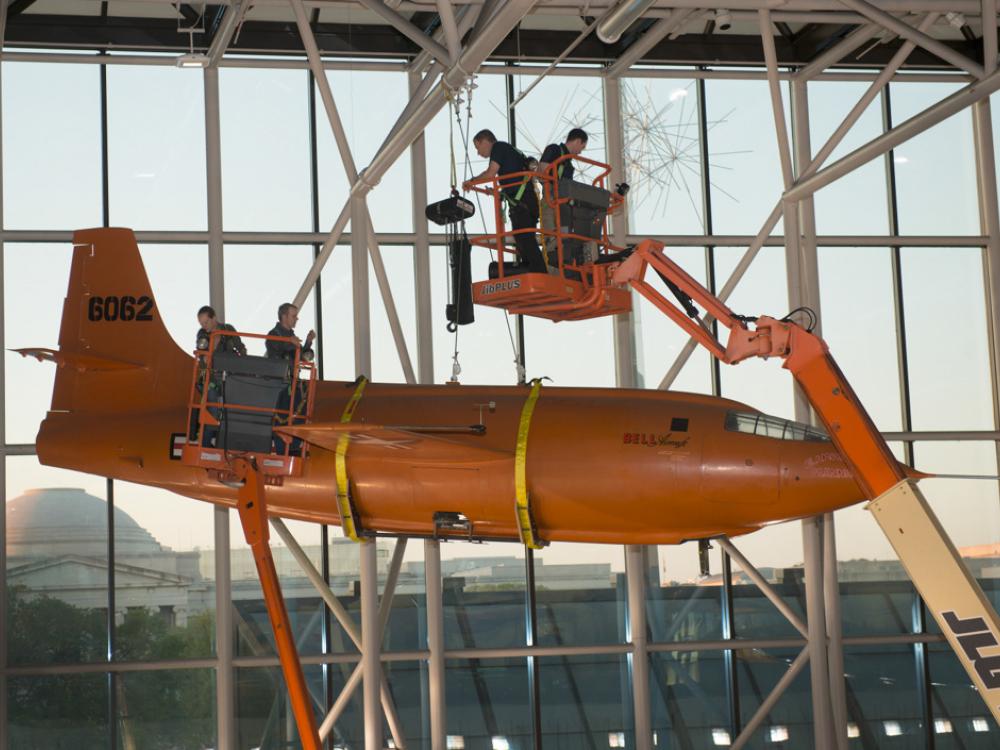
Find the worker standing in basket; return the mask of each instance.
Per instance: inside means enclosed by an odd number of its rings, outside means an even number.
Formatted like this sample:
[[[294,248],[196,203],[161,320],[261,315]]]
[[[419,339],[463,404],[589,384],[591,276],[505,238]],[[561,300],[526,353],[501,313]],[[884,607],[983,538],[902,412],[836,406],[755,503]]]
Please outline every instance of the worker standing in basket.
[[[501,194],[506,204],[512,230],[531,229],[532,231],[515,234],[514,238],[519,257],[518,271],[543,273],[547,271],[544,259],[536,239],[536,230],[538,223],[538,202],[531,175],[503,179],[505,175],[530,171],[526,157],[509,143],[498,141],[492,131],[485,129],[478,132],[472,140],[478,156],[489,159],[489,165],[485,171],[463,184],[463,191],[471,189],[472,183],[480,179],[500,177]]]
[[[555,143],[547,145],[540,157],[537,170],[539,175],[546,179],[541,180],[542,186],[541,217],[542,229],[551,231],[556,228],[556,216],[554,204],[556,194],[553,188],[553,181],[572,180],[575,172],[573,160],[569,158],[554,164],[561,157],[579,155],[587,147],[588,135],[582,128],[573,128],[569,132],[564,143]],[[553,266],[558,266],[556,237],[545,234],[544,241],[548,263]],[[560,231],[564,233],[568,232],[568,225],[565,216],[560,216]],[[585,257],[592,260],[591,255],[596,255],[596,247],[586,249]],[[573,260],[567,257],[566,261]]]

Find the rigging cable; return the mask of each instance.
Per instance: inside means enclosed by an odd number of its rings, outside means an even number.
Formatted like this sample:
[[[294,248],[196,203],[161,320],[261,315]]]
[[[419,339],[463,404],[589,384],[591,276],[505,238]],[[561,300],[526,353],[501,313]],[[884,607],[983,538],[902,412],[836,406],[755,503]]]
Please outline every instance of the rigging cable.
[[[465,123],[464,127],[456,105],[455,110],[461,138],[464,148],[465,157],[464,166],[464,179],[471,179],[472,175],[471,160],[469,156],[472,89],[477,87],[471,79],[469,83]],[[504,308],[504,317],[509,339],[512,349],[515,368],[519,382],[524,381],[524,371],[519,358],[508,311]],[[473,191],[484,235],[489,234],[481,204],[479,191]],[[455,377],[454,368],[459,367],[458,362],[458,333],[456,329],[453,356],[453,378]],[[491,260],[496,261],[495,249],[490,249]],[[454,142],[451,142],[452,156],[454,160]],[[462,222],[463,235],[465,231],[465,223]],[[501,233],[504,228],[497,228]]]

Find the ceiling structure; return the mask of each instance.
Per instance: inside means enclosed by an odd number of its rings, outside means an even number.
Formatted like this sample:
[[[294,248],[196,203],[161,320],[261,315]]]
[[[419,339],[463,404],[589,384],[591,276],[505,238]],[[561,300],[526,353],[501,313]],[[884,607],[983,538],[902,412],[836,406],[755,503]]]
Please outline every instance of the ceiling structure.
[[[888,14],[914,28],[925,13],[940,13],[926,34],[941,45],[936,54],[919,45],[908,57],[904,68],[953,69],[954,63],[941,57],[943,48],[982,65],[982,6],[996,3],[958,0],[675,0],[569,2],[563,0],[541,0],[490,56],[492,61],[547,62],[565,54],[563,63],[611,64],[625,54],[634,63],[666,63],[688,65],[764,65],[757,10],[770,9],[779,65],[803,66],[860,27],[877,21],[877,14]],[[301,55],[303,47],[292,10],[284,0],[233,0],[227,3],[182,3],[159,0],[100,2],[96,0],[9,0],[3,41],[7,48],[177,53],[206,52],[228,37],[227,52],[240,54]],[[467,8],[475,12],[494,1],[428,2],[315,0],[305,4],[319,51],[326,57],[372,58],[408,61],[439,42],[433,40]],[[880,29],[869,42],[838,63],[842,67],[877,68],[887,63],[904,42],[895,32]],[[600,40],[598,20],[615,11],[626,15],[620,38],[612,43]],[[986,24],[995,34],[996,23]]]

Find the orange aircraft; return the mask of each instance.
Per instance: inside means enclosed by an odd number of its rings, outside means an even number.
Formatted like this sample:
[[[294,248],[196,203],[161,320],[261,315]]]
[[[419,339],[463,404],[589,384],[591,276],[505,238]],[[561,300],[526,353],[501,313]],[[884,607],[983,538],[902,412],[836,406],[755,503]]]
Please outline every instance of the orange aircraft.
[[[750,532],[770,523],[831,511],[865,499],[834,444],[817,428],[764,415],[739,402],[696,394],[626,389],[437,385],[317,382],[307,362],[279,363],[281,379],[291,371],[302,381],[285,389],[298,393],[291,425],[272,426],[279,408],[256,406],[232,396],[217,409],[199,408],[201,396],[191,383],[216,371],[211,347],[193,357],[177,346],[164,327],[131,230],[95,229],[77,232],[58,350],[32,349],[21,352],[58,364],[52,404],[36,440],[41,463],[158,487],[200,500],[235,507],[239,481],[228,467],[235,457],[253,456],[264,477],[268,512],[282,517],[344,526],[348,536],[403,535],[526,541],[534,545],[557,541],[627,544],[666,544]],[[274,361],[252,356],[229,361],[227,376],[253,388],[275,374]],[[188,428],[193,403],[196,424],[216,426],[215,445],[201,445]],[[225,423],[242,416],[257,435],[256,442]]]
[[[307,351],[294,339],[282,339],[287,359],[245,356],[219,345],[228,332],[215,330],[192,357],[177,346],[164,327],[132,232],[126,228],[77,231],[58,349],[27,349],[20,352],[58,364],[52,403],[36,441],[41,463],[159,487],[197,499],[236,508],[255,559],[300,737],[306,750],[322,747],[268,541],[268,515],[339,525],[356,542],[383,534],[455,539],[518,540],[535,549],[551,541],[657,545],[744,534],[774,522],[828,512],[873,496],[866,471],[841,459],[842,441],[806,425],[766,416],[736,401],[693,394],[621,389],[543,388],[537,380],[527,386],[410,385],[318,382]],[[786,353],[785,337],[799,331],[776,321],[775,337],[737,331],[738,355]],[[646,242],[621,269],[639,278],[647,263],[667,268]],[[875,432],[861,411],[848,410],[834,428],[848,434]],[[874,457],[879,476],[903,477],[907,473],[884,449]],[[821,388],[837,370],[823,358],[805,357],[807,370],[819,360]],[[845,383],[833,388],[834,412],[849,389]],[[717,320],[728,311],[717,304]]]

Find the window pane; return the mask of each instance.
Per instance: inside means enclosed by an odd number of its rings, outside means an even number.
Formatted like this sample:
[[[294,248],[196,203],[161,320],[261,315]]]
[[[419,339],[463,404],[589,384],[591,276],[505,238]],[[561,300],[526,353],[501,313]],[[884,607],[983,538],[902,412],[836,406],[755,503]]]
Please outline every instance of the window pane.
[[[917,430],[994,429],[988,344],[981,250],[977,248],[905,248],[902,252],[902,277],[913,428]],[[947,304],[932,304],[943,297],[947,299]]]
[[[749,746],[762,747],[785,747],[805,750],[813,747],[813,727],[811,719],[811,702],[810,679],[807,665],[789,685],[763,723],[754,734]],[[743,725],[753,716],[781,678],[785,676],[791,664],[798,655],[799,649],[756,649],[736,654],[736,673],[741,717]]]
[[[552,657],[539,659],[538,682],[541,701],[541,728],[544,746],[553,748],[626,747],[624,739],[632,730],[631,712],[627,708],[629,677],[626,657],[619,655],[594,655],[582,657]]]
[[[980,233],[971,111],[967,108],[902,144],[892,152],[895,168],[900,234],[937,235],[948,234],[971,235]],[[890,84],[893,126],[897,126],[958,90],[962,85],[946,83],[938,84],[905,82]]]
[[[308,80],[305,70],[223,68],[220,72],[220,97],[222,144],[223,211],[224,227],[230,231],[308,231],[312,228],[310,189],[308,106]]]
[[[766,81],[708,80],[706,84],[706,98],[713,227],[715,234],[756,234],[784,191],[768,85]],[[786,120],[789,110],[785,84],[781,89],[785,100]],[[780,233],[782,225],[780,219],[774,232]]]
[[[211,504],[181,497],[168,491],[119,481],[115,483],[115,556],[116,658],[127,661],[202,658],[213,655],[215,638],[214,532],[214,509]]]
[[[1000,570],[997,566],[997,541],[1000,537],[1000,494],[996,481],[931,477],[920,481],[920,487],[945,531],[961,555],[970,571],[980,582],[995,608],[1000,604]],[[919,442],[914,445],[914,464],[921,469],[931,473],[979,476],[994,476],[998,474],[996,448],[993,443],[964,441],[959,443],[941,442]],[[933,631],[938,632],[936,625],[931,625]]]
[[[235,651],[238,656],[266,656],[275,655],[274,637],[252,552],[247,544],[238,513],[230,512],[231,566]],[[324,604],[316,590],[278,535],[273,533],[270,546],[292,630],[300,654],[321,654],[324,639]],[[285,524],[317,570],[322,570],[321,526],[317,524],[286,520]],[[380,550],[380,561],[387,556],[384,550]]]
[[[144,243],[140,248],[142,258],[156,301],[157,309],[174,341],[186,352],[194,351],[196,343],[196,334],[200,327],[196,315],[199,308],[209,303],[208,257],[207,247],[203,245],[164,245]],[[226,318],[220,312],[219,317],[225,322]]]
[[[105,674],[62,675],[9,677],[7,685],[9,746],[10,750],[33,750],[37,748],[72,748],[80,750],[106,750],[110,742],[108,722],[108,680]]]
[[[168,66],[108,65],[108,119],[110,215],[113,225],[144,229],[169,230],[194,230],[206,228],[206,193],[203,77],[200,72]],[[233,135],[232,130],[224,132],[227,139]]]
[[[414,272],[413,267],[413,248],[409,246],[384,246],[381,253],[394,303],[407,346],[410,362],[416,375],[417,369],[417,355]],[[381,382],[405,382],[405,376],[395,344],[382,296],[372,265],[369,260],[369,286],[371,318],[372,364],[371,379]]]
[[[875,520],[862,503],[836,512],[835,519],[842,627],[845,636],[877,634],[913,633],[914,588],[887,539]]]
[[[602,82],[600,77],[549,76],[543,79],[517,106],[517,147],[528,156],[539,157],[548,144],[564,142],[569,129],[580,127],[587,132],[589,139],[582,156],[601,162],[606,162]],[[589,182],[598,174],[595,167],[578,167],[575,179]],[[535,79],[535,73],[527,76],[515,75],[515,96]],[[498,139],[506,139],[497,133]]]
[[[102,213],[100,110],[100,73],[98,65],[3,62],[3,215],[5,229],[71,229],[100,225]]]
[[[236,719],[239,748],[289,748],[300,747],[296,725],[280,667],[265,667],[241,668],[236,670]],[[313,700],[313,711],[322,709],[325,692],[322,667],[318,665],[307,665],[303,669],[308,690]],[[331,735],[339,742],[346,722],[340,721]]]
[[[697,81],[682,79],[625,79],[621,85],[625,177],[631,188],[627,200],[630,234],[703,234],[705,230],[705,214],[703,204],[701,150]]]
[[[917,683],[917,669],[912,645],[884,645],[871,647],[845,647],[844,664],[846,677],[848,720],[856,730],[862,746],[921,748],[925,747],[926,730],[922,719],[921,698]]]
[[[868,248],[827,247],[818,249],[821,300],[822,334],[839,366],[878,427],[885,431],[902,430],[902,424],[895,312],[894,307],[891,251],[887,248]]]
[[[68,664],[103,661],[107,658],[108,548],[106,481],[97,477],[41,466],[35,457],[9,457],[6,462],[7,588],[12,601],[7,611],[8,661],[9,665]],[[116,522],[125,523],[128,516],[116,510]]]
[[[701,575],[697,543],[658,547],[658,565],[656,569],[647,569],[647,618],[653,642],[717,640],[722,639],[722,600],[724,593],[721,572],[721,550],[709,554],[709,576],[704,579]]]
[[[774,587],[789,607],[804,621],[806,608],[803,575],[802,528],[799,522],[787,522],[766,527],[753,533],[735,538],[734,544]],[[734,584],[734,632],[738,638],[753,638],[800,637],[799,633],[734,562],[733,566]]]
[[[447,735],[463,737],[465,748],[499,748],[508,747],[512,750],[532,747],[532,712],[530,708],[526,659],[500,659],[448,660],[446,677]]]
[[[729,697],[722,652],[716,651],[656,653],[650,655],[650,680],[652,724],[657,747],[682,747],[707,748],[726,743],[716,742],[726,736],[731,741],[736,738],[729,736]]]
[[[327,75],[336,105],[345,130],[354,162],[358,173],[369,165],[408,101],[407,74],[402,72],[368,71],[328,71]],[[316,100],[316,122],[318,163],[320,183],[320,230],[331,229],[347,199],[350,184],[321,99],[317,91]],[[377,232],[406,232],[412,230],[412,199],[410,158],[405,150],[368,196],[367,202]],[[448,186],[442,184],[439,188],[443,196]]]
[[[444,607],[444,636],[446,649],[519,647],[526,644],[525,619],[526,615],[524,546],[516,544],[493,542],[479,545],[442,545],[442,564]]]
[[[627,596],[624,575],[624,548],[618,545],[555,543],[535,553],[536,600],[538,616],[537,644],[545,646],[578,645],[600,645],[625,642],[625,603]]]
[[[994,745],[999,730],[996,722],[947,642],[927,645],[930,677],[931,702],[935,729],[934,750],[986,750]]]
[[[545,319],[525,316],[525,366],[527,379],[545,376],[551,378],[555,385],[565,386],[612,387],[615,383],[613,351],[612,316],[607,316],[578,321],[568,321],[557,324]]]
[[[819,234],[840,235],[887,234],[889,230],[885,164],[883,159],[875,159],[819,190],[815,195],[816,230]],[[870,86],[869,82],[811,81],[808,85],[808,112],[812,152],[814,157]],[[827,166],[883,133],[881,103],[877,97],[868,107],[843,139],[821,166]]]
[[[787,418],[793,418],[792,379],[777,361],[754,358],[721,370],[721,395],[743,402],[764,413]],[[784,247],[763,247],[726,303],[736,313],[750,315],[767,314],[780,319],[788,309],[787,282],[785,266]],[[745,252],[745,248],[716,248],[716,273],[721,287],[728,278]]]
[[[215,696],[215,671],[208,669],[179,670],[127,673],[116,676],[117,699],[120,746],[124,748],[142,748],[146,750],[197,750],[214,747],[216,743]]]
[[[57,349],[63,304],[66,294],[72,250],[71,243],[49,244],[29,244],[5,243],[3,247],[4,261],[5,356],[6,372],[5,394],[6,410],[6,438],[9,443],[34,443],[40,424],[50,406],[56,367],[51,363],[23,357],[9,350],[24,347],[43,347]],[[25,324],[27,310],[31,310],[31,325]]]
[[[657,388],[690,337],[673,321],[650,302],[638,294],[633,294],[633,305],[639,354],[639,370],[643,385],[648,388]],[[678,376],[670,385],[670,390],[703,393],[711,393],[711,355],[700,345],[695,350]],[[700,283],[707,286],[705,254],[705,249],[700,247],[679,247],[667,249],[668,256]],[[676,303],[676,298],[660,281],[655,273],[647,272],[646,280],[672,303]]]
[[[225,249],[226,321],[241,331],[268,333],[276,323],[278,306],[293,299],[312,264],[313,254],[311,246],[275,246],[227,245]],[[303,340],[309,331],[315,328],[315,308],[311,294],[299,311],[299,321],[295,329],[296,335]],[[264,354],[264,340],[249,339],[245,342],[250,354]]]

